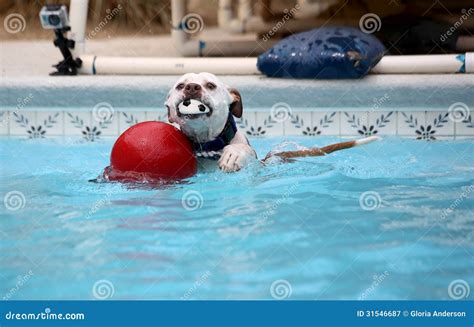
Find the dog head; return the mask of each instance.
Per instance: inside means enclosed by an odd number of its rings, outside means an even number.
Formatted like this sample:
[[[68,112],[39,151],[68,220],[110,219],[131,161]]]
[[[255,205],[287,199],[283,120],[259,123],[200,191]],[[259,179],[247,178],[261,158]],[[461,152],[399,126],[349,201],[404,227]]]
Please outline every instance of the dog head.
[[[243,109],[240,93],[237,90],[229,88],[214,75],[209,73],[191,73],[181,76],[169,92],[165,105],[168,111],[168,119],[170,123],[178,124],[180,128],[188,137],[197,142],[206,142],[214,139],[221,133],[225,126],[230,111],[236,117],[241,118]],[[180,113],[178,105],[186,99],[192,99],[200,101],[210,109],[206,114],[186,114]]]

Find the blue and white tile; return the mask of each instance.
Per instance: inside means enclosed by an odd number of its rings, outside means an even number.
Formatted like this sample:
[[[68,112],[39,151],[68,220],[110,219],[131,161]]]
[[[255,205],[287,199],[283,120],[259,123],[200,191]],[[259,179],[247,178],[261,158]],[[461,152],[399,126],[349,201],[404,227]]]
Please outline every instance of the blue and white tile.
[[[140,122],[142,122],[146,120],[146,115],[144,111],[119,111],[121,112],[117,112],[119,121],[119,132],[121,133],[128,129],[130,127]]]
[[[463,118],[455,120],[450,119],[447,111],[418,111],[410,109],[403,111],[391,111],[386,109],[382,111],[361,111],[353,110],[339,112],[335,110],[315,111],[301,109],[294,110],[289,118],[280,122],[271,117],[271,111],[247,110],[244,114],[243,119],[235,119],[239,129],[249,136],[305,135],[310,136],[324,135],[349,136],[374,135],[392,135],[429,140],[450,138],[455,134],[457,138],[468,137],[474,137],[474,120],[473,113]],[[115,136],[137,123],[149,120],[167,121],[167,113],[163,110],[116,110],[111,120],[100,122],[93,119],[92,111],[88,110],[64,111],[45,111],[41,110],[22,110],[15,112],[0,112],[0,135],[25,136],[32,138],[64,135],[79,136],[91,141],[104,136]]]
[[[36,122],[37,126],[42,126],[46,132],[44,136],[62,136],[64,133],[64,113],[61,111],[48,111],[50,112],[42,111],[37,112]]]
[[[334,111],[320,112],[312,112],[312,127],[310,130],[313,134],[324,135],[339,136],[340,128],[340,112]],[[308,129],[305,130],[308,132]]]
[[[6,111],[0,111],[0,135],[8,135],[9,133],[8,127],[9,129],[10,112]]]
[[[400,111],[397,113],[398,127],[398,135],[402,136],[417,137],[418,135],[416,131],[421,131],[421,127],[425,131],[426,121],[426,115],[425,111]]]
[[[447,111],[443,112],[437,111],[428,111],[426,114],[426,125],[431,126],[435,131],[434,136],[450,136],[454,135],[454,121],[450,119]]]
[[[261,133],[263,129],[257,125],[256,116],[256,112],[254,111],[246,111],[248,112],[244,112],[243,116],[240,118],[235,119],[239,131],[240,131],[247,136],[261,136],[265,135],[265,133]]]
[[[10,113],[9,123],[10,131],[10,135],[21,136],[29,136],[32,131],[36,131],[37,128],[36,123],[36,111],[17,110]]]
[[[293,136],[300,135],[307,135],[304,133],[308,128],[312,129],[313,124],[312,119],[312,115],[311,111],[307,110],[302,110],[298,111],[292,111],[291,115],[288,119],[284,121],[284,131],[285,135]]]
[[[68,111],[64,113],[64,131],[65,135],[72,136],[81,136],[85,137],[87,133],[88,133],[92,130],[91,126],[92,122],[92,111]]]
[[[474,113],[472,110],[470,113],[466,113],[463,117],[457,120],[455,124],[456,136],[456,137],[460,136],[461,137],[462,136],[467,137],[465,136],[473,137],[474,135]]]
[[[269,136],[280,136],[284,134],[284,122],[292,118],[289,115],[284,117],[274,117],[271,112],[256,112],[256,125],[262,128],[264,135]]]
[[[101,132],[100,135],[103,136],[115,136],[119,134],[119,112],[115,111],[107,112],[103,115],[92,115],[92,126],[97,128]]]
[[[397,135],[397,111],[369,111],[368,122],[368,126],[367,130],[372,132],[372,135]]]
[[[157,121],[168,122],[167,111],[164,109],[160,108],[160,109],[149,110],[145,112],[145,121]]]
[[[365,131],[369,130],[368,123],[368,111],[344,111],[340,113],[340,136],[355,136],[364,135]]]

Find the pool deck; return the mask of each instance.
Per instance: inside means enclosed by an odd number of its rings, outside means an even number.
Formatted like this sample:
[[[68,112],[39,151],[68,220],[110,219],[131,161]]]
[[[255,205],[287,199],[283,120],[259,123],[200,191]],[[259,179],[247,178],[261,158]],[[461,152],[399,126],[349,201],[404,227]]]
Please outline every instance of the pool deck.
[[[300,80],[274,79],[261,76],[223,76],[222,78],[227,84],[240,90],[246,105],[255,108],[268,108],[278,102],[286,102],[294,107],[311,109],[338,108],[372,108],[379,109],[446,110],[454,102],[461,102],[474,107],[474,75],[451,74],[449,75],[371,75],[359,80]],[[1,41],[0,64],[2,78],[0,82],[0,105],[3,110],[18,106],[22,99],[33,96],[31,107],[41,108],[92,107],[100,101],[108,102],[119,108],[152,107],[162,107],[167,92],[176,80],[177,76],[90,76],[56,77],[48,76],[52,65],[60,59],[59,51],[51,45],[51,41],[41,40],[37,41]],[[176,51],[171,44],[168,35],[151,38],[140,37],[93,40],[87,44],[88,51],[99,55],[110,54],[132,56],[177,56]]]
[[[227,84],[240,90],[245,104],[253,108],[268,108],[278,102],[286,102],[294,107],[311,109],[324,108],[358,108],[395,109],[446,110],[454,102],[463,102],[470,107],[474,106],[474,75],[370,75],[360,80],[344,80],[330,81],[273,79],[260,76],[221,76]],[[108,102],[117,107],[127,108],[138,107],[162,107],[168,91],[176,80],[177,76],[85,76],[63,77],[35,76],[29,77],[18,76],[14,77],[3,77],[0,82],[0,106],[7,109],[17,106],[21,99],[32,97],[34,106],[51,108],[56,107],[92,107],[99,102]]]

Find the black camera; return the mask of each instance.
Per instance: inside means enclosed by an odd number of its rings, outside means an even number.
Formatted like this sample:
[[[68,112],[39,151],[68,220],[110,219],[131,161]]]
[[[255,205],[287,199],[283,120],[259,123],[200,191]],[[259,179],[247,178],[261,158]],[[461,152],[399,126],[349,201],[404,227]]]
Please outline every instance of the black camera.
[[[69,26],[69,22],[68,18],[67,9],[65,5],[46,5],[41,9],[40,14],[40,18],[43,29],[63,29]]]

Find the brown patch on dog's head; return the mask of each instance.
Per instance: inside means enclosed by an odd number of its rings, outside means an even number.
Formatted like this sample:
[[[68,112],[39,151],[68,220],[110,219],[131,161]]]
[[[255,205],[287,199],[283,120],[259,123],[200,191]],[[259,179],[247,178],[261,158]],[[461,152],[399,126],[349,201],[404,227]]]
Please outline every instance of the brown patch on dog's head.
[[[229,88],[229,92],[233,98],[233,102],[230,104],[229,109],[235,117],[240,118],[242,117],[243,111],[243,105],[241,97],[239,91],[234,88]]]

